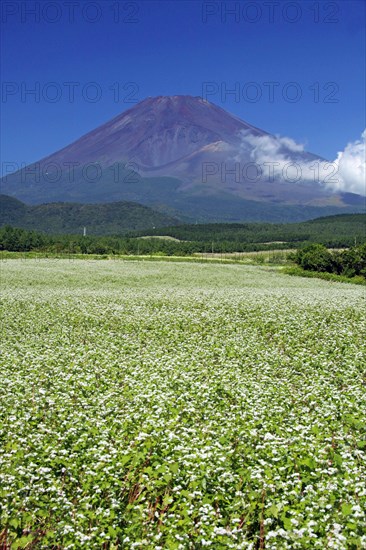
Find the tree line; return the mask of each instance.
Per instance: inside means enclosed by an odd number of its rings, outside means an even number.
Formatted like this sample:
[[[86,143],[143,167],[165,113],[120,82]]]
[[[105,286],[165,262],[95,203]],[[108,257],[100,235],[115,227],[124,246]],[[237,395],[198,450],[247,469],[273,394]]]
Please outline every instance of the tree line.
[[[0,250],[23,252],[33,251],[54,253],[99,254],[115,254],[148,255],[153,254],[187,256],[197,253],[221,253],[248,252],[277,249],[286,249],[290,245],[281,243],[275,245],[266,243],[243,243],[232,241],[179,241],[161,238],[122,237],[104,236],[58,235],[51,235],[31,230],[16,228],[8,225],[0,228]]]
[[[303,270],[342,275],[351,278],[355,276],[361,276],[366,278],[366,243],[361,245],[355,246],[345,250],[328,250],[323,244],[312,244],[299,249],[298,251],[290,256]]]

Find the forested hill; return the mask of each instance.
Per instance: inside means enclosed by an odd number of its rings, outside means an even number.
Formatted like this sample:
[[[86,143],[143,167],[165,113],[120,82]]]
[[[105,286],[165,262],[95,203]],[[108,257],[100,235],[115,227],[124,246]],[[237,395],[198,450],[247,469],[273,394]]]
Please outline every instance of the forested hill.
[[[143,230],[159,226],[174,225],[181,222],[175,217],[133,202],[118,202],[98,204],[58,203],[53,203],[30,206],[12,197],[0,194],[0,226],[10,225],[26,229],[40,231],[52,234],[81,234],[86,226],[87,233],[93,235],[102,235],[121,234],[131,230]]]
[[[171,227],[158,228],[146,231],[135,232],[130,236],[170,236],[183,241],[251,243],[274,243],[318,242],[330,246],[349,246],[366,241],[366,214],[343,214],[320,218],[300,223],[274,224],[270,223],[218,224],[205,224],[183,225]]]

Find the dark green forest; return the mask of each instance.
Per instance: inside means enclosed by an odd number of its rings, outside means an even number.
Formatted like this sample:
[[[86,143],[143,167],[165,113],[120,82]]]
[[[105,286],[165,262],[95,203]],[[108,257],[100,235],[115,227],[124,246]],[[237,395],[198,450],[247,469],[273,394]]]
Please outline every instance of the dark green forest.
[[[277,245],[285,244],[287,248],[303,242],[318,242],[329,247],[347,247],[362,242],[366,239],[366,214],[341,214],[298,223],[275,224],[269,223],[231,223],[182,225],[170,227],[159,228],[137,232],[130,232],[129,236],[143,235],[158,236],[169,236],[186,241],[197,241],[209,243],[235,243],[236,247],[240,247],[244,244],[265,243],[273,243]]]

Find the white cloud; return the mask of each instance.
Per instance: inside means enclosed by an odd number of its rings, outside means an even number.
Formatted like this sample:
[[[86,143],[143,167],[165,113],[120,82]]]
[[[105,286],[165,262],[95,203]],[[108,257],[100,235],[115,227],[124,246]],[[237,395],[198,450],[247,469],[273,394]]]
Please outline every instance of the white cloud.
[[[349,143],[343,151],[338,153],[336,160],[333,162],[338,166],[339,186],[336,186],[335,189],[345,191],[366,195],[366,130],[364,130],[360,140]]]
[[[366,152],[365,145],[366,129],[362,135],[362,139],[348,144],[344,150],[338,153],[337,158],[331,162],[320,160],[307,160],[301,157],[305,150],[304,146],[287,137],[266,135],[258,136],[243,131],[240,149],[233,160],[240,163],[245,159],[255,163],[263,169],[263,174],[269,174],[269,169],[274,177],[286,182],[318,182],[326,187],[335,191],[349,192],[366,195],[366,173],[365,162]]]
[[[282,137],[281,139],[278,135],[278,138],[281,142],[282,145],[286,147],[293,152],[304,152],[304,145],[302,144],[297,144],[293,139],[286,137]]]

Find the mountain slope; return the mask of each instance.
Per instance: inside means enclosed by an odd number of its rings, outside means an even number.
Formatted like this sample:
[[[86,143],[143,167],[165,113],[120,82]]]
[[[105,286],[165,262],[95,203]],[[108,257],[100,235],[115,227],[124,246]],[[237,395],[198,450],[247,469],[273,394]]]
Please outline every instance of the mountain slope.
[[[148,98],[59,151],[22,170],[8,176],[1,181],[2,192],[30,203],[65,201],[89,203],[121,201],[132,201],[151,206],[164,205],[201,220],[220,220],[271,219],[272,211],[278,220],[284,221],[337,213],[362,210],[365,202],[358,195],[335,193],[325,186],[311,180],[291,181],[278,174],[271,178],[264,161],[261,177],[257,181],[250,171],[256,165],[259,146],[264,148],[269,160],[274,153],[290,163],[322,162],[320,157],[296,148],[287,140],[281,140],[241,120],[215,105],[198,97],[182,96]]]

